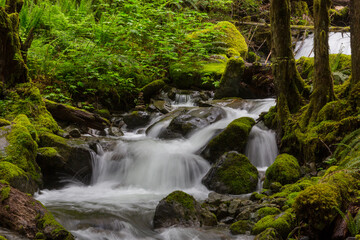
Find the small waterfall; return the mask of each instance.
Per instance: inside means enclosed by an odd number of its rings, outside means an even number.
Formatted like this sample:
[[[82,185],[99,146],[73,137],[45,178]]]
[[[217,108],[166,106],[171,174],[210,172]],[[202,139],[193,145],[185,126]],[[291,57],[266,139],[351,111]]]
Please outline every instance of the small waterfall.
[[[195,104],[193,98],[192,99],[191,95],[185,94],[176,94],[175,97],[175,101],[174,101],[170,104],[174,107],[191,107],[195,106]]]
[[[270,166],[274,161],[278,153],[275,134],[274,132],[267,129],[262,124],[258,124],[253,127],[250,133],[248,143],[246,147],[245,154],[253,164],[255,166],[260,170],[263,170]]]
[[[351,55],[350,37],[350,33],[348,32],[343,33],[337,32],[332,32],[330,33],[329,34],[329,40],[330,54],[335,54],[342,53],[347,55]],[[314,57],[314,51],[313,47],[314,39],[314,34],[309,34],[309,36],[304,40],[297,42],[295,49],[296,54],[294,59],[298,59],[304,56],[307,57]]]
[[[74,183],[60,190],[44,190],[35,197],[47,206],[66,228],[70,230],[79,240],[126,239],[161,239],[168,240],[197,239],[201,240],[216,239],[252,239],[252,237],[242,236],[224,236],[216,229],[201,230],[193,228],[186,229],[180,228],[170,228],[159,231],[152,230],[152,219],[156,206],[160,200],[174,190],[182,190],[192,195],[199,200],[203,200],[208,196],[209,190],[201,184],[201,180],[211,165],[198,154],[219,130],[223,129],[233,120],[242,117],[250,117],[257,119],[260,113],[267,110],[276,103],[273,99],[247,101],[242,110],[223,107],[226,113],[226,117],[210,125],[195,131],[186,139],[164,140],[157,139],[159,132],[169,124],[170,120],[161,121],[159,116],[154,118],[149,125],[153,125],[149,130],[146,136],[144,132],[125,132],[124,136],[117,140],[117,145],[113,151],[104,151],[100,145],[96,146],[97,155],[93,162],[93,172],[90,186]],[[250,160],[259,168],[270,166],[277,152],[274,134],[258,123],[251,131],[246,153]],[[179,104],[187,104],[191,101],[186,97],[179,97]]]

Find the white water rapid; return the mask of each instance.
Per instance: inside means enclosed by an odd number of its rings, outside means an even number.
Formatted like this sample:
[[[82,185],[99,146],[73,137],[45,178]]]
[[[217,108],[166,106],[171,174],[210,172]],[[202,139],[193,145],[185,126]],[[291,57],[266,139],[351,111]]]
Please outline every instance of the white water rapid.
[[[329,34],[329,40],[330,54],[336,54],[340,53],[348,55],[351,55],[350,37],[350,33],[348,32],[341,33],[339,32],[332,32],[330,33]],[[297,42],[295,49],[296,54],[294,59],[298,59],[303,56],[308,57],[314,57],[314,52],[313,46],[314,38],[313,34],[311,34],[303,41],[301,41]]]
[[[199,155],[200,151],[219,129],[223,129],[233,120],[240,117],[247,116],[257,119],[260,113],[267,110],[276,103],[273,99],[265,99],[261,100],[249,100],[242,109],[222,108],[226,111],[227,117],[201,129],[194,131],[188,139],[162,140],[156,138],[162,128],[168,125],[169,121],[159,122],[152,127],[148,134],[132,132],[125,132],[124,136],[118,140],[117,145],[113,151],[109,152],[100,151],[94,160],[92,182],[89,187],[75,182],[60,190],[43,190],[35,197],[52,211],[58,220],[80,240],[157,239],[181,240],[190,239],[198,240],[225,239],[253,239],[253,236],[232,236],[229,232],[215,228],[206,229],[190,228],[171,228],[160,230],[152,230],[152,220],[155,209],[159,201],[174,190],[182,190],[192,195],[198,200],[204,200],[210,192],[201,183],[202,178],[210,168],[210,164]],[[253,128],[250,135],[246,153],[255,166],[263,170],[273,162],[277,154],[275,134],[259,124]],[[191,99],[179,99],[178,104],[190,105]]]

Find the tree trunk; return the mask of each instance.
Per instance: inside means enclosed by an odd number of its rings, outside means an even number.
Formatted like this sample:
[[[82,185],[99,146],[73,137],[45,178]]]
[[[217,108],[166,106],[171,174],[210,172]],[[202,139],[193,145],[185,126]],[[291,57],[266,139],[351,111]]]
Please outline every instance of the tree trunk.
[[[329,62],[329,45],[328,41],[329,37],[329,11],[331,4],[331,0],[314,0],[314,23],[315,29],[314,36],[314,62],[315,74],[313,88],[314,89],[312,94],[310,97],[310,102],[309,106],[304,123],[307,124],[312,121],[315,121],[319,112],[325,104],[335,99],[333,88],[333,80]]]
[[[12,0],[8,0],[6,4],[6,13],[3,8],[0,8],[0,85],[6,88],[13,87],[15,84],[20,83],[29,82],[28,74],[28,70],[26,66],[22,57],[21,50],[21,46],[19,36],[19,22],[18,11],[20,11],[22,5],[20,1]]]
[[[291,12],[290,7],[290,0],[271,0],[270,14],[272,38],[273,73],[277,90],[277,109],[279,124],[281,129],[290,114],[296,112],[300,107],[303,101],[302,92],[304,89],[304,84],[295,66],[295,61],[292,49],[292,45],[290,27],[290,16]]]
[[[360,82],[360,67],[359,69],[360,63],[360,1],[358,0],[351,0],[351,9],[350,7],[351,15],[351,37],[352,67],[352,80],[351,85],[353,86],[358,83]]]

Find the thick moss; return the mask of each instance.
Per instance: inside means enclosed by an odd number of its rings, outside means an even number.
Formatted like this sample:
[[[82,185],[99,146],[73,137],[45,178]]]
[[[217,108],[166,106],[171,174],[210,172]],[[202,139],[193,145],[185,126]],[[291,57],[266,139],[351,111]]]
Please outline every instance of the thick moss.
[[[291,2],[291,10],[292,16],[298,17],[299,18],[303,18],[304,15],[309,16],[309,9],[307,4],[306,1],[295,1]]]
[[[55,133],[59,132],[59,126],[53,118],[51,114],[47,110],[45,104],[38,88],[37,88],[30,83],[16,85],[18,86],[13,91],[9,93],[9,98],[12,100],[8,102],[6,109],[6,117],[9,119],[13,119],[20,114],[26,115],[34,126],[38,133],[44,131],[49,131]]]
[[[40,169],[36,163],[35,159],[38,146],[36,142],[32,137],[31,133],[29,132],[28,128],[33,129],[31,125],[24,115],[19,115],[13,122],[10,133],[6,137],[9,144],[6,148],[6,154],[5,161],[12,163],[20,168],[30,175],[32,179],[41,184],[41,176]],[[37,135],[34,131],[33,135]],[[21,125],[25,123],[26,126]]]
[[[307,220],[311,226],[315,229],[319,230],[323,230],[325,226],[329,225],[334,219],[336,215],[335,207],[340,208],[341,201],[341,197],[338,191],[334,187],[327,183],[322,183],[310,187],[303,191],[296,197],[294,202],[293,207],[297,215],[300,219]]]
[[[7,240],[7,238],[5,238],[5,237],[0,235],[0,240]]]
[[[246,145],[250,131],[255,122],[252,118],[247,117],[243,117],[235,120],[230,123],[221,133],[210,141],[203,154],[206,159],[212,162],[214,162],[224,153],[228,151],[235,151],[242,152]]]
[[[32,137],[34,141],[38,142],[39,140],[37,132],[35,128],[30,122],[27,116],[23,114],[19,114],[14,120],[13,122],[17,124],[19,124],[27,128]]]
[[[228,152],[223,155],[209,171],[202,181],[208,188],[215,191],[219,193],[236,194],[240,194],[249,193],[255,190],[258,180],[258,172],[256,168],[251,163],[245,155],[234,152]]]
[[[75,238],[59,223],[58,223],[50,212],[48,212],[43,215],[43,217],[37,219],[37,227],[44,232],[44,234],[46,237],[46,239],[57,239],[72,240]]]
[[[191,211],[195,211],[195,199],[190,195],[184,192],[180,191],[174,191],[165,198],[164,200],[169,203],[177,202],[178,203],[185,208]]]
[[[282,238],[276,230],[277,229],[272,228],[268,228],[262,232],[255,237],[254,240],[282,240]]]
[[[20,188],[17,185],[19,181],[28,182],[29,180],[29,176],[21,169],[15,165],[9,162],[3,161],[1,161],[0,164],[0,176],[1,180],[3,180],[11,184],[11,186],[15,187],[16,188]]]
[[[230,228],[229,227],[231,233],[235,235],[240,234],[247,234],[245,233],[250,232],[254,224],[251,221],[247,220],[239,220],[231,225]]]
[[[238,58],[232,58],[227,62],[225,71],[221,77],[219,89],[216,90],[215,94],[215,98],[236,97],[240,96],[241,91],[240,93],[241,82],[243,78],[244,68],[245,70],[245,64],[244,60],[240,57]]]
[[[266,176],[265,180],[264,185],[265,188],[269,188],[270,184],[273,182],[279,182],[284,185],[287,184],[295,182],[299,179],[301,174],[300,171],[300,167],[296,158],[288,154],[282,154],[276,157],[275,162],[266,170]]]
[[[44,157],[51,158],[58,156],[58,153],[56,149],[52,147],[41,147],[43,148],[38,148],[38,153],[44,156]]]
[[[0,127],[7,126],[11,124],[11,122],[5,119],[1,118],[0,119]]]
[[[159,91],[159,90],[165,86],[165,82],[162,80],[156,80],[144,86],[140,91],[144,93],[143,94],[145,100],[149,100],[152,96],[153,95]]]
[[[202,37],[200,36],[205,36],[210,34],[214,34],[215,38],[213,42],[214,44],[219,42],[224,43],[226,48],[232,48],[239,53],[241,57],[245,58],[247,57],[248,47],[246,43],[245,39],[233,24],[227,21],[223,21],[218,23],[215,25],[203,30],[199,31],[193,33],[188,36],[189,39],[198,39]],[[226,53],[219,48],[213,46],[215,53]]]
[[[4,185],[0,190],[0,203],[4,201],[9,197],[10,191],[11,189],[9,185]]]
[[[184,89],[195,88],[193,87],[208,89],[213,89],[212,83],[220,80],[222,75],[225,70],[226,65],[226,61],[212,62],[202,62],[201,61],[194,63],[190,62],[179,62],[171,65],[169,71],[171,80],[176,87]]]
[[[288,235],[292,230],[294,228],[295,222],[295,215],[289,211],[276,215],[270,215],[263,218],[256,223],[252,230],[252,234],[256,234],[255,235],[259,234],[265,230],[269,228],[273,228],[285,239],[286,239]]]
[[[264,207],[262,208],[261,208],[256,212],[258,215],[260,219],[269,215],[277,215],[281,213],[280,209],[279,209],[275,207]]]

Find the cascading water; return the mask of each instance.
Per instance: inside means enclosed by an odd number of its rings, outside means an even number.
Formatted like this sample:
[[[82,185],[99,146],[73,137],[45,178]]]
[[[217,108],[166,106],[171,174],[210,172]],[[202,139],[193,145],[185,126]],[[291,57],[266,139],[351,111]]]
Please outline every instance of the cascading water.
[[[104,152],[100,148],[94,162],[92,184],[88,186],[77,184],[72,184],[60,190],[43,191],[35,197],[46,205],[66,228],[70,230],[78,239],[110,239],[242,239],[252,239],[252,236],[233,236],[226,232],[215,229],[171,228],[156,231],[152,229],[152,219],[156,206],[160,200],[174,190],[182,190],[192,195],[199,200],[205,199],[209,192],[201,183],[202,178],[210,168],[210,164],[197,154],[219,130],[224,128],[234,119],[246,116],[257,119],[260,113],[267,110],[276,103],[273,99],[247,101],[243,109],[222,108],[226,111],[226,117],[206,127],[195,131],[186,139],[162,140],[156,138],[162,129],[168,125],[169,121],[159,121],[152,126],[147,135],[143,133],[125,132],[124,136],[119,140],[114,150],[110,152]],[[257,167],[262,168],[269,166],[276,156],[277,152],[274,133],[259,125],[253,128],[246,151],[250,159]]]
[[[341,33],[339,32],[333,32],[329,33],[329,41],[330,53],[332,54],[336,54],[340,53],[348,55],[351,55],[350,37],[350,33],[348,32]],[[310,34],[307,38],[302,41],[297,42],[295,49],[296,54],[294,59],[298,59],[303,56],[308,57],[314,57],[314,48],[313,50],[314,35]]]

